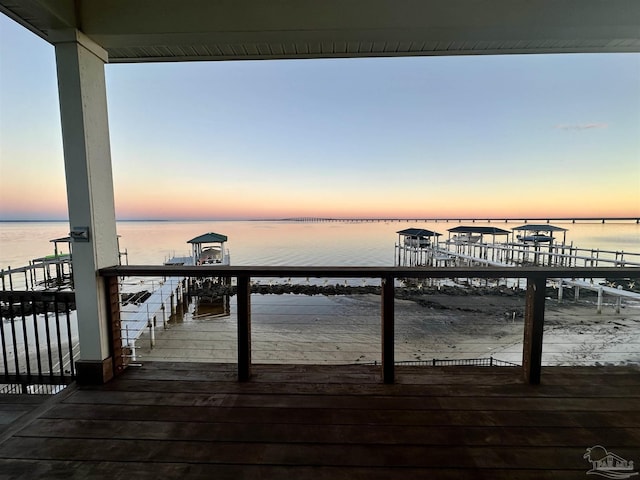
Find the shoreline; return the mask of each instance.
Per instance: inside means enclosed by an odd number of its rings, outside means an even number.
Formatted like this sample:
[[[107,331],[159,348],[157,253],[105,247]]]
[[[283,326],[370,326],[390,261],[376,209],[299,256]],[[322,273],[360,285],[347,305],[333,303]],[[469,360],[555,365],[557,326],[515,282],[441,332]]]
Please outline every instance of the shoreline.
[[[351,295],[255,294],[252,298],[252,362],[257,363],[344,364],[380,363],[380,298],[372,294]],[[490,357],[521,365],[524,315],[524,295],[455,295],[440,293],[423,295],[419,298],[396,298],[395,345],[397,362],[486,358]],[[620,314],[615,313],[614,305],[606,304],[602,314],[596,314],[595,304],[582,298],[578,303],[546,300],[543,365],[640,364],[640,304],[625,304]],[[193,303],[185,315],[168,323],[167,329],[156,328],[155,345],[151,350],[149,334],[145,332],[139,341],[138,356],[139,361],[204,361],[234,363],[237,359],[237,331],[235,302],[231,301],[227,312],[218,315],[198,314]]]
[[[453,285],[441,283],[436,285],[396,286],[394,290],[396,299],[419,299],[424,296],[431,295],[468,296],[479,296],[490,295],[510,297],[524,297],[527,289],[515,286],[499,285],[491,285],[480,286],[468,284],[459,284]],[[338,284],[326,285],[279,283],[273,284],[253,283],[251,287],[251,294],[262,295],[284,295],[289,294],[313,296],[317,295],[332,296],[366,295],[364,294],[380,295],[381,287],[377,285],[359,285]],[[223,284],[207,280],[191,289],[189,294],[193,297],[198,297],[210,300],[227,296],[236,296],[236,286]],[[580,289],[580,298],[592,298],[597,297],[597,292],[585,289]],[[547,286],[546,293],[547,297],[553,298],[558,296],[558,289],[553,286]],[[562,296],[567,300],[574,300],[574,289],[566,287]]]

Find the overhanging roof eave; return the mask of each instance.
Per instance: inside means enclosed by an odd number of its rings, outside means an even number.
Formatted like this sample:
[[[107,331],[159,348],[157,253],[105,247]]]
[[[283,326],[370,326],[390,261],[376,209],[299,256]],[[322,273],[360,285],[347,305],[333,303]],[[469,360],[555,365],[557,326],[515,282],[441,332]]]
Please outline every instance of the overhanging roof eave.
[[[106,2],[75,0],[0,0],[0,10],[47,41],[51,30],[77,28],[108,52],[111,63],[214,60],[426,56],[604,52],[640,52],[638,25],[640,21],[640,2],[633,0],[563,0],[533,0],[529,2],[514,2],[510,0],[459,0],[454,5],[435,0],[414,1],[402,0],[356,0],[346,3],[339,0],[326,0],[320,5],[312,0],[284,0],[278,3],[249,0],[222,3],[203,0],[136,2],[117,0]]]

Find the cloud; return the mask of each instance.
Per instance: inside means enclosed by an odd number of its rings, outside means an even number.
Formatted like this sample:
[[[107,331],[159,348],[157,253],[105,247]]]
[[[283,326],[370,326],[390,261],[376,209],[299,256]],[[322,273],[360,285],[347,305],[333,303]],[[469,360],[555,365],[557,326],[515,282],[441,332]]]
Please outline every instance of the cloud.
[[[562,124],[553,126],[555,129],[566,130],[578,130],[578,131],[594,129],[601,129],[608,128],[608,124],[601,122],[597,122],[593,123],[580,124],[570,125]]]

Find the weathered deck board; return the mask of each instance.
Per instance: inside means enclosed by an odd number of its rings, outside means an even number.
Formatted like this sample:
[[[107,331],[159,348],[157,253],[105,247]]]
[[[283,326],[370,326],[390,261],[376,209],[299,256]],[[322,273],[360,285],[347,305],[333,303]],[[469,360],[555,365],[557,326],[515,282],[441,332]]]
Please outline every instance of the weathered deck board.
[[[0,394],[0,433],[2,433],[7,426],[26,414],[34,410],[49,398],[47,395],[32,395],[10,394]]]
[[[49,438],[17,437],[2,447],[10,458],[21,459],[37,457],[45,460],[88,461],[134,461],[252,465],[273,465],[308,466],[313,465],[363,467],[411,467],[479,469],[486,468],[501,468],[506,465],[532,469],[538,468],[577,469],[584,467],[582,455],[574,455],[574,449],[566,447],[524,447],[508,446],[498,448],[494,446],[410,445],[348,444],[218,442],[165,440],[159,442],[139,439],[112,439],[61,438],[55,440],[55,448],[51,448]],[[637,454],[632,448],[613,447],[621,456]]]
[[[344,366],[254,365],[250,382],[237,383],[235,365],[163,363],[151,363],[129,371],[106,386],[76,389],[49,407],[0,444],[0,478],[131,478],[304,479],[461,478],[583,478],[592,465],[583,458],[586,448],[599,444],[638,465],[640,448],[640,367],[571,367],[543,368],[541,385],[525,385],[520,369],[471,367],[399,367],[396,385],[382,385],[379,366]]]
[[[586,478],[583,470],[570,472],[563,470],[519,469],[516,476],[512,470],[496,469],[486,469],[482,471],[476,471],[470,477],[467,470],[460,468],[447,469],[378,467],[380,468],[362,467],[299,466],[295,467],[279,466],[190,464],[166,462],[162,463],[134,462],[84,462],[79,465],[75,462],[67,461],[42,461],[34,465],[24,460],[10,460],[3,462],[3,472],[8,478],[12,478],[24,471],[26,464],[31,468],[32,478],[81,479],[104,480],[121,479],[151,480],[164,479],[184,479],[209,480],[213,478],[217,480],[288,479],[341,480],[386,480],[395,478],[456,480],[462,478],[501,480],[525,479],[556,480],[560,478]],[[72,468],[75,473],[72,478],[67,474]]]
[[[242,408],[261,407],[287,409],[302,405],[309,409],[326,409],[327,405],[339,409],[371,409],[432,410],[444,407],[448,410],[509,410],[520,411],[524,410],[545,411],[605,411],[632,412],[638,409],[637,398],[624,398],[616,397],[614,402],[612,397],[580,398],[565,397],[561,398],[502,397],[412,396],[361,395],[301,394],[290,395],[284,394],[273,395],[245,394],[202,394],[175,392],[146,392],[80,391],[66,403],[74,403],[98,405],[108,404],[141,405],[164,405],[178,407],[227,407]]]
[[[485,412],[474,410],[458,411],[436,410],[411,411],[397,410],[350,410],[331,409],[325,410],[297,408],[286,409],[286,415],[279,409],[257,408],[218,408],[204,409],[200,407],[182,407],[178,409],[170,406],[84,405],[68,404],[51,409],[47,418],[147,421],[169,418],[176,422],[187,422],[195,418],[203,422],[246,423],[257,424],[263,423],[274,424],[284,423],[301,424],[308,423],[311,415],[317,423],[329,425],[341,424],[348,425],[354,424],[395,425],[480,426],[516,427],[525,426],[552,427],[567,426],[571,427],[604,428],[622,427],[633,428],[640,428],[640,412],[629,412],[622,415],[616,412],[544,412],[544,416],[537,412],[515,411],[495,411]]]
[[[533,389],[529,386],[516,383],[507,383],[505,378],[505,385],[467,385],[463,388],[449,385],[434,384],[426,386],[422,385],[405,385],[387,388],[381,385],[363,384],[355,391],[352,385],[333,384],[301,383],[296,386],[297,394],[316,394],[320,392],[331,395],[346,395],[361,396],[374,395],[397,396],[422,396],[426,393],[431,396],[480,397],[566,397],[583,396],[587,394],[591,397],[629,397],[629,395],[640,395],[640,385],[625,385],[623,390],[619,384],[611,385],[546,385],[542,388]],[[180,392],[199,394],[212,392],[228,394],[255,394],[264,393],[267,387],[269,394],[288,394],[292,390],[288,383],[250,383],[201,381],[187,381],[173,380],[180,383]],[[156,392],[166,380],[161,381],[127,379],[119,383],[117,387],[105,386],[105,390],[122,389],[140,392]]]
[[[446,445],[457,446],[462,438],[466,445],[485,446],[562,446],[571,441],[576,434],[576,427],[555,427],[551,433],[540,427],[518,427],[518,430],[504,431],[502,426],[449,426],[443,430],[441,425],[344,425],[276,423],[273,417],[271,423],[254,423],[250,432],[242,423],[210,422],[139,421],[125,422],[115,420],[39,419],[22,431],[21,436],[40,437],[102,439],[106,438],[123,439],[192,441],[213,442],[285,443],[354,444],[407,445]],[[580,435],[594,444],[603,443],[614,445],[622,440],[629,442],[640,442],[640,428],[610,427],[605,429],[601,428],[581,429]]]

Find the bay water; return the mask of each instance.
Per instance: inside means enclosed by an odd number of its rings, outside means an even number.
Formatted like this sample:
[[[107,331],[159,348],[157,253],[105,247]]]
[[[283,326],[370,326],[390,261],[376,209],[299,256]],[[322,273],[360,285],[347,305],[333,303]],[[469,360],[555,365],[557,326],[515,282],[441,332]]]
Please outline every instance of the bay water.
[[[412,227],[428,229],[440,233],[447,239],[449,229],[460,225],[491,226],[509,230],[524,223],[513,221],[460,223],[456,220],[447,222],[385,221],[356,222],[346,221],[318,222],[282,221],[125,221],[117,222],[120,250],[128,254],[123,261],[133,265],[159,265],[172,256],[190,255],[188,240],[204,233],[215,232],[228,236],[227,247],[230,251],[232,265],[276,266],[285,265],[302,266],[394,266],[394,246],[398,239],[397,231]],[[54,253],[50,240],[68,235],[70,225],[66,222],[1,222],[0,227],[0,268],[17,267],[28,264],[29,260]],[[578,248],[640,253],[640,224],[633,222],[612,222],[552,223],[568,230],[566,234],[567,242]]]

